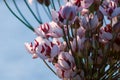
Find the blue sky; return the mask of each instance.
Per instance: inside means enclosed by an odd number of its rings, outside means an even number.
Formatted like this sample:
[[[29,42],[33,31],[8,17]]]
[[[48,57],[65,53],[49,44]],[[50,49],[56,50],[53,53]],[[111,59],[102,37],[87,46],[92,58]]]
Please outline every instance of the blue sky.
[[[36,37],[34,33],[26,28],[23,24],[12,15],[6,7],[2,0],[0,2],[0,36],[0,80],[59,80],[45,65],[42,61],[43,60],[37,59],[33,60],[30,54],[26,51],[24,46],[24,42],[29,42],[33,41],[35,37]],[[35,20],[31,16],[27,10],[27,9],[22,1],[19,1],[19,4],[22,5],[21,8],[22,9],[24,14],[25,14],[27,19],[35,26],[37,26],[38,25]],[[11,2],[9,2],[11,7],[14,9],[14,8]],[[43,21],[47,21],[47,18],[43,17],[46,19]],[[43,10],[41,9],[40,9],[41,11]],[[43,12],[42,12],[43,14],[45,13]],[[44,14],[43,16],[45,16]]]

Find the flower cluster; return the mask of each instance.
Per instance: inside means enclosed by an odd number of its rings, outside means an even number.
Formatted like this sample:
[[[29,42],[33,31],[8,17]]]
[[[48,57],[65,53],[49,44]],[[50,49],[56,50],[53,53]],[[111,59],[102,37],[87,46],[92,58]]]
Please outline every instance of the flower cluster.
[[[25,43],[25,45],[30,54],[32,54],[33,58],[37,58],[39,57],[44,60],[48,61],[54,65],[56,69],[56,73],[61,79],[72,80],[105,80],[112,80],[117,76],[113,76],[116,75],[120,74],[120,70],[117,70],[120,68],[120,64],[119,66],[120,60],[120,16],[119,18],[120,12],[120,4],[119,0],[64,0],[66,5],[62,5],[59,10],[51,10],[51,13],[52,21],[48,23],[44,23],[39,25],[40,26],[34,29],[34,30],[38,37],[35,39],[33,43]],[[46,2],[46,0],[36,0],[40,3]],[[112,73],[111,67],[116,70]],[[107,66],[111,66],[106,70],[105,70]],[[50,1],[48,0],[48,1],[50,5]],[[105,75],[110,74],[107,76]]]

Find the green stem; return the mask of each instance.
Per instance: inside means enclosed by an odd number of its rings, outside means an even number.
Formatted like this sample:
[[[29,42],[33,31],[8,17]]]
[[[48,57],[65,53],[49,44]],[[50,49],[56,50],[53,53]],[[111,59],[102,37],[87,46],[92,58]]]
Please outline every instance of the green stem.
[[[46,11],[45,5],[42,5],[43,8],[45,12],[49,18],[50,20],[51,18],[51,17],[47,10]]]
[[[31,26],[30,26],[27,24],[14,13],[6,1],[7,0],[4,0],[4,2],[7,7],[14,16],[20,21],[28,28],[34,32],[34,28]]]
[[[67,31],[68,39],[69,47],[73,55],[73,52],[70,41],[70,35],[68,25],[69,20],[68,22],[67,20]]]
[[[31,25],[26,19],[21,12],[18,6],[17,5],[15,0],[13,0],[13,2],[17,10],[21,16],[24,20],[25,22],[26,20],[26,22],[30,27]]]
[[[76,48],[78,48],[78,44],[77,37],[77,27],[75,23],[74,27],[75,25],[75,36],[76,44]],[[73,30],[71,31],[73,32]],[[72,34],[73,34],[74,33],[72,33]]]
[[[34,31],[34,28],[30,27],[32,26],[28,26],[28,24],[27,24],[15,14],[9,6],[7,2],[5,1],[7,0],[4,0],[4,2],[7,7],[14,16],[19,20],[26,26],[31,30]],[[49,66],[45,60],[43,60],[43,61],[48,68],[56,75],[57,75],[53,69]]]
[[[35,6],[38,17],[41,22],[42,22],[42,19],[39,12],[38,3],[36,2]]]
[[[47,8],[49,12],[50,16],[52,16],[50,9],[50,7],[47,7]]]
[[[52,3],[54,10],[56,10],[55,5],[53,0],[51,0],[52,2]]]
[[[69,50],[69,44],[66,37],[67,37],[65,32],[64,25],[62,29],[64,35],[63,39],[64,39],[67,45],[67,46]]]
[[[32,10],[27,2],[27,0],[24,0],[25,3],[28,8],[38,23],[42,24],[42,23],[36,16]]]
[[[107,77],[105,76],[109,74],[108,73],[113,71],[116,70],[117,71],[115,67],[117,67],[119,65],[120,65],[120,64],[120,63],[114,62],[116,63],[112,64],[110,68],[105,72],[104,73],[101,77],[101,74],[99,78],[102,79],[100,78],[105,79]],[[120,66],[119,66],[118,70],[120,67]],[[115,66],[115,65],[116,65],[117,66]]]
[[[58,0],[59,7],[61,7],[60,0]]]
[[[71,31],[72,37],[74,37],[73,26],[72,24],[71,26]]]
[[[45,60],[43,60],[43,61],[48,68],[56,75],[57,75],[55,71],[49,66]]]

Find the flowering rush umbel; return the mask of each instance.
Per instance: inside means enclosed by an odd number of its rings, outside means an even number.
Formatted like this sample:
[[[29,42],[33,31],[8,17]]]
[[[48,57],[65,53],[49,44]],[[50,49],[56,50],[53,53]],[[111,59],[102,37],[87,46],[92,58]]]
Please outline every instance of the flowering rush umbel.
[[[31,4],[33,2],[32,1],[40,3],[40,5],[46,6],[47,9],[48,7],[48,16],[50,16],[51,21],[49,22],[42,23],[32,30],[36,33],[37,37],[33,42],[29,43],[25,43],[25,46],[29,53],[32,55],[33,59],[37,58],[41,58],[42,60],[47,61],[50,63],[52,63],[55,68],[55,70],[53,70],[49,67],[60,79],[65,80],[118,80],[120,77],[120,1],[118,0],[29,0]],[[57,5],[57,7],[56,8],[57,3],[58,1],[59,6],[59,10]],[[62,3],[63,5],[60,4]],[[50,7],[50,12],[49,10]]]

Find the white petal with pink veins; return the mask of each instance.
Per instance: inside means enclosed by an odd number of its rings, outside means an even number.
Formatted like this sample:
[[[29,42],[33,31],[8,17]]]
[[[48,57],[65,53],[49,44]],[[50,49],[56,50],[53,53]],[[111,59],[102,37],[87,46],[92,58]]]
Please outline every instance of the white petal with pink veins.
[[[35,30],[35,32],[38,36],[45,37],[45,33],[42,31],[41,31],[37,28],[33,29]]]
[[[36,50],[37,55],[42,59],[44,60],[48,58],[49,57],[45,56],[46,52],[44,47],[45,46],[42,45],[38,46],[38,48]]]
[[[32,44],[26,43],[25,42],[25,47],[30,54],[34,54],[36,52],[32,49],[34,48],[30,45]]]

